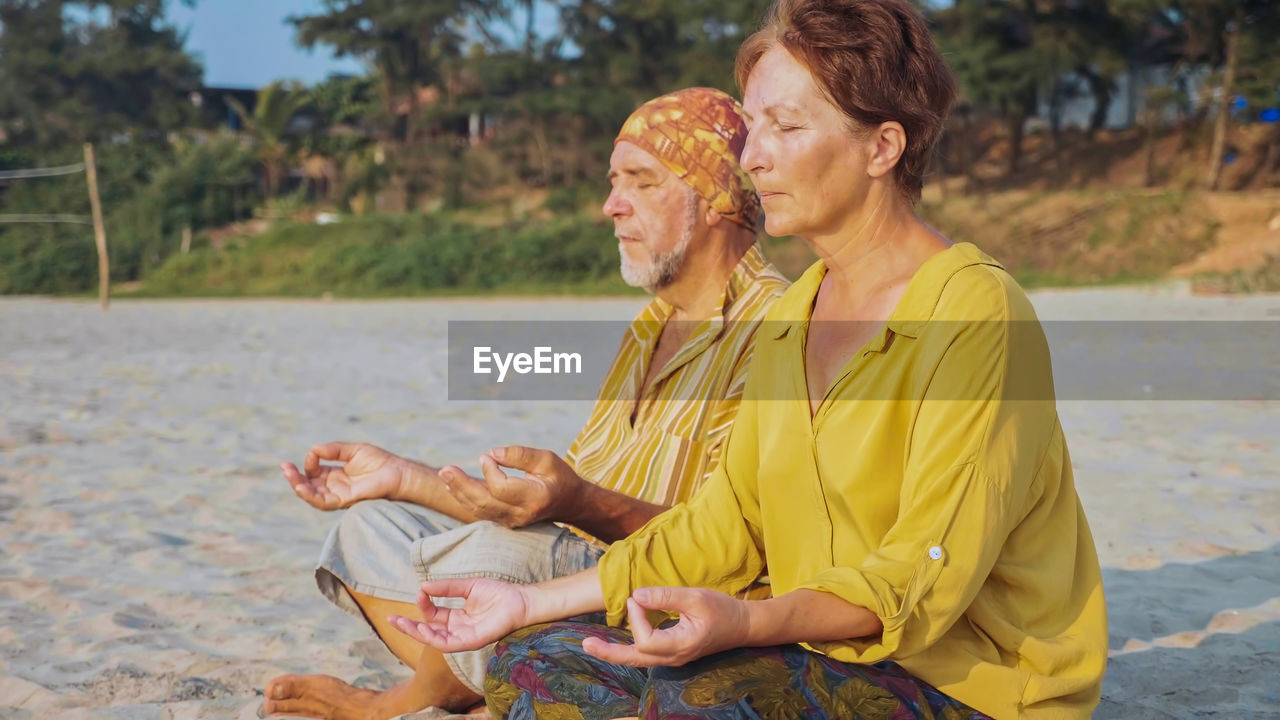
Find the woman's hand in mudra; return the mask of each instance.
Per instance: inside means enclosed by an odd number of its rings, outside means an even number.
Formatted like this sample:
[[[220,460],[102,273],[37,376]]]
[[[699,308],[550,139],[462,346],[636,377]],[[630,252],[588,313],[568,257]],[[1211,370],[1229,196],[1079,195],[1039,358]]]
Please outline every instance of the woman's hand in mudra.
[[[489,579],[466,578],[424,582],[421,587],[417,604],[422,615],[422,621],[392,615],[388,619],[393,626],[418,641],[444,652],[478,649],[527,624],[529,601],[526,586]],[[453,609],[437,606],[432,602],[432,598],[464,598],[463,607]]]
[[[705,656],[744,645],[748,637],[749,621],[746,601],[738,600],[718,591],[697,588],[651,587],[636,590],[627,601],[628,617],[634,639],[634,644],[617,644],[593,637],[584,638],[583,649],[590,654],[607,662],[635,666],[679,666]],[[679,623],[665,628],[654,628],[645,616],[645,609],[679,612]]]

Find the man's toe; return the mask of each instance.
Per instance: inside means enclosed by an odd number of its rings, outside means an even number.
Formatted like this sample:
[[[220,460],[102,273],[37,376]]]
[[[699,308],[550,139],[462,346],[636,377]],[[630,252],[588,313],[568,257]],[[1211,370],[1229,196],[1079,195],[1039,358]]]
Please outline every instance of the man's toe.
[[[283,675],[272,679],[266,686],[264,690],[265,697],[269,699],[280,700],[295,697],[294,688],[294,682],[295,676],[289,675]]]

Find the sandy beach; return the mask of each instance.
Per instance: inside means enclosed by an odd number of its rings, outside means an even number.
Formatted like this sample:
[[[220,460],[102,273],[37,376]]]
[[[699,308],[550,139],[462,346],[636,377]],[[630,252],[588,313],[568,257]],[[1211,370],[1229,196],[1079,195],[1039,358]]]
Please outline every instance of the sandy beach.
[[[324,672],[371,687],[387,687],[408,673],[364,628],[320,599],[311,577],[315,553],[334,515],[313,510],[295,497],[276,469],[282,460],[300,461],[309,446],[329,439],[362,440],[432,463],[455,462],[473,470],[479,453],[500,442],[564,449],[586,416],[587,403],[449,402],[446,390],[447,319],[629,319],[640,300],[551,299],[354,302],[260,301],[123,301],[104,313],[89,302],[0,298],[0,718],[254,718],[266,680],[283,672]],[[1099,718],[1280,718],[1280,401],[1219,399],[1113,400],[1059,397],[1081,495],[1106,573],[1112,652]],[[1280,321],[1280,297],[1196,298],[1175,288],[1039,291],[1032,299],[1046,320],[1133,320]],[[1056,368],[1079,367],[1089,349],[1053,346]],[[1263,378],[1280,376],[1275,366],[1259,369]]]

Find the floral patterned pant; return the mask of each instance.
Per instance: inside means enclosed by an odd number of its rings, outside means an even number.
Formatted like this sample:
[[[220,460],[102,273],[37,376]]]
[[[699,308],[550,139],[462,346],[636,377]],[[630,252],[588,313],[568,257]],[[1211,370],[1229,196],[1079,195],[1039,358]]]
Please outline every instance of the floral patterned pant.
[[[522,629],[498,643],[486,682],[486,702],[491,713],[499,718],[562,720],[601,720],[621,717],[738,720],[791,720],[803,718],[826,718],[878,720],[936,719],[955,720],[991,720],[985,715],[949,697],[890,662],[865,665],[840,662],[797,645],[737,649],[709,656],[677,668],[638,668],[610,664],[587,654],[582,648],[583,638],[593,636],[616,642],[632,642],[628,630],[581,622],[563,622]]]

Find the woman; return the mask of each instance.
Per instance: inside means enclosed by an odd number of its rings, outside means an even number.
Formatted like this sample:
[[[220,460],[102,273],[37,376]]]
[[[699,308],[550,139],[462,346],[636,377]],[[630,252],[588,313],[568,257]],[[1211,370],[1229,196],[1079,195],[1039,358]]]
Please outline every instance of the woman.
[[[1105,611],[1097,556],[1077,495],[1055,406],[1047,346],[1028,300],[1004,269],[971,245],[951,245],[914,215],[922,177],[954,95],[953,83],[921,17],[905,0],[778,0],[765,27],[742,45],[736,65],[750,131],[741,161],[760,193],[769,234],[801,236],[821,258],[778,302],[758,341],[744,401],[719,469],[698,495],[610,548],[595,570],[536,587],[467,580],[423,585],[423,623],[394,620],[403,631],[444,650],[476,645],[524,627],[499,645],[486,690],[490,711],[513,717],[579,717],[618,717],[1087,717],[1097,704],[1106,655]],[[731,598],[767,567],[775,597],[752,603]],[[606,609],[609,626],[579,622],[526,626]],[[426,595],[466,597],[463,610],[435,609]],[[651,624],[653,610],[679,613],[677,623]]]

